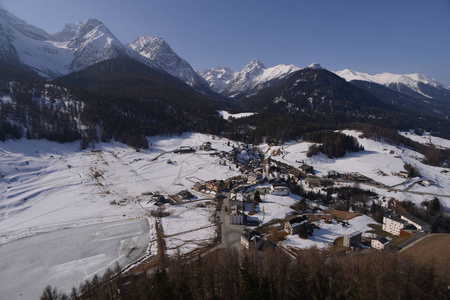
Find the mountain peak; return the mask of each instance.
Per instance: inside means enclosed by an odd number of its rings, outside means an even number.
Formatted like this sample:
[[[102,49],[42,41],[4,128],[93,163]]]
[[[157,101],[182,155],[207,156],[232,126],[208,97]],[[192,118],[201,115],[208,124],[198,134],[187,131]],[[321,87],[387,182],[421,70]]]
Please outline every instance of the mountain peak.
[[[254,58],[256,59],[254,59],[243,68],[246,69],[253,69],[251,70],[260,69],[264,69],[266,68],[262,62],[258,59]]]
[[[371,82],[385,86],[395,91],[417,98],[423,98],[450,99],[449,94],[450,88],[425,75],[416,73],[412,74],[400,74],[384,73],[372,75],[365,73],[345,69],[334,73],[348,81],[357,80]]]
[[[164,39],[159,37],[153,38],[146,35],[141,35],[134,39],[128,46],[135,51],[144,57],[148,58],[159,66],[165,71],[173,76],[182,80],[202,93],[207,92],[208,88],[207,82],[199,75],[195,72],[188,62],[178,56]]]
[[[306,68],[313,69],[323,69],[321,65],[318,63],[315,62],[311,64]]]

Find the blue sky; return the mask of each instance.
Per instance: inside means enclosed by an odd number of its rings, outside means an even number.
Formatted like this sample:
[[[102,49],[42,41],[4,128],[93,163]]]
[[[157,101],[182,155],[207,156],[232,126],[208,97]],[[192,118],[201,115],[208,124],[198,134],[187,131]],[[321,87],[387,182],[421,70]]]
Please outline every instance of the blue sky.
[[[239,70],[254,58],[258,58],[268,67],[278,64],[293,64],[303,67],[315,61],[330,70],[350,69],[373,74],[384,72],[399,73],[421,73],[435,78],[442,83],[450,86],[450,0],[398,0],[392,1],[338,0],[283,0],[221,0],[164,0],[160,1],[144,0],[0,0],[0,5],[22,19],[51,33],[61,30],[65,23],[83,21],[89,18],[96,18],[105,23],[121,42],[129,43],[139,34],[163,37],[180,56],[186,59],[197,71],[217,66],[229,67],[234,70]]]

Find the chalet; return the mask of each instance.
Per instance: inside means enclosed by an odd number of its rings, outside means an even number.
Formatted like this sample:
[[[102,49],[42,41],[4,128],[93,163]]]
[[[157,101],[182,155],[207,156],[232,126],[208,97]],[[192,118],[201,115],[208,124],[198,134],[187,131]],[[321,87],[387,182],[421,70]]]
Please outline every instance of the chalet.
[[[383,250],[386,251],[390,250],[390,241],[383,237],[378,239],[373,239],[371,242],[371,247],[378,250],[383,251]]]
[[[292,235],[300,232],[302,227],[305,226],[306,226],[310,223],[309,222],[308,218],[304,215],[301,216],[291,219],[285,223],[285,232]]]
[[[257,250],[260,248],[263,243],[263,238],[261,234],[257,231],[248,231],[250,232],[246,232],[241,235],[241,242],[242,246],[246,249],[250,249],[250,247],[251,247]]]
[[[404,229],[408,222],[400,218],[394,216],[390,216],[386,217],[387,216],[383,217],[383,221],[382,230],[398,236],[400,235],[400,231]]]
[[[200,150],[203,151],[209,151],[213,148],[212,147],[210,142],[206,142],[204,143],[200,146]]]
[[[181,146],[178,151],[178,152],[182,154],[186,153],[190,153],[195,152],[195,149],[193,147],[187,146]]]
[[[271,194],[274,195],[285,196],[289,195],[289,189],[287,187],[283,186],[277,186],[273,187],[272,185]]]
[[[353,245],[361,242],[362,233],[359,231],[354,231],[354,232],[344,235],[343,240],[343,246],[346,247],[350,247]]]
[[[417,228],[417,230],[424,232],[431,233],[431,225],[416,217],[408,213],[402,213],[400,217],[403,220]]]

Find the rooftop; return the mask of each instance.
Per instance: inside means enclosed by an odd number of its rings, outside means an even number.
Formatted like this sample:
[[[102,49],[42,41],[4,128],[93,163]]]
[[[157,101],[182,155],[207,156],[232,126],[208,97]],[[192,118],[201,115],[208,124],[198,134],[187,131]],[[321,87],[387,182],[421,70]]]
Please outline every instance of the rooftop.
[[[426,226],[429,225],[429,224],[422,220],[408,213],[402,213],[402,216],[407,219],[411,221],[412,222],[413,222],[422,226]]]
[[[392,220],[403,224],[407,223],[408,222],[398,217],[394,216],[384,216],[387,218]]]
[[[361,234],[361,231],[357,230],[351,233],[345,235],[350,238]]]

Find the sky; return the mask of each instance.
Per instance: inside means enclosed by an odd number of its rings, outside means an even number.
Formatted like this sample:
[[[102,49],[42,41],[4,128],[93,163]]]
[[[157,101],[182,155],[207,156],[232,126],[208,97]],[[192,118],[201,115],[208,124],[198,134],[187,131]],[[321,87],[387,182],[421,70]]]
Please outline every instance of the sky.
[[[200,71],[218,66],[228,67],[237,72],[254,58],[258,58],[268,67],[280,64],[293,64],[303,68],[316,61],[328,70],[350,69],[371,74],[387,72],[400,74],[419,73],[432,77],[450,87],[450,0],[394,0],[371,0],[193,0],[28,0],[0,0],[0,6],[27,22],[51,33],[61,30],[65,24],[95,18],[103,22],[120,41],[128,43],[141,34],[164,38],[178,55],[187,60],[195,69]]]

